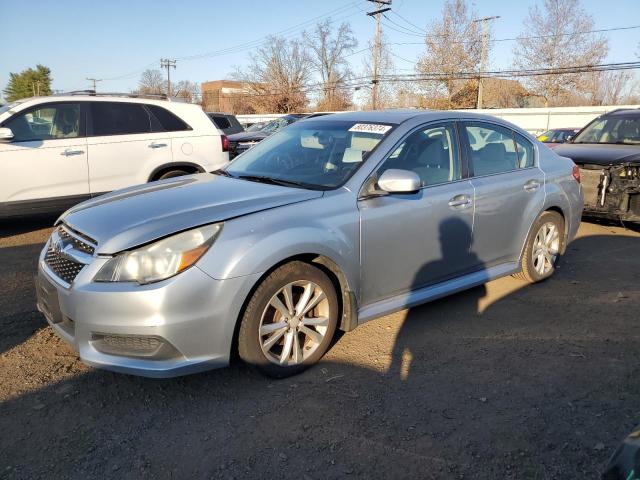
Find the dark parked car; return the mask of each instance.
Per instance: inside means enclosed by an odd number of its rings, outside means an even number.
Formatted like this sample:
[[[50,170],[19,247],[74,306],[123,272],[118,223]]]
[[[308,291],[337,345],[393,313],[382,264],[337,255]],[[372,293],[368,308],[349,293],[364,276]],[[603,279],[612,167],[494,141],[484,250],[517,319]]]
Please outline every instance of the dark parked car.
[[[548,146],[552,148],[557,145],[567,142],[572,138],[579,132],[580,128],[562,128],[560,129],[551,129],[543,133],[537,137],[540,141],[544,143]]]
[[[640,222],[640,109],[619,109],[598,117],[581,130],[570,142],[557,147],[553,150],[559,155],[570,158],[579,166],[584,190],[585,215],[627,221]]]
[[[244,129],[235,116],[231,114],[212,112],[206,113],[220,131],[221,130],[226,136],[239,133],[244,131]]]
[[[229,144],[229,157],[231,159],[247,150],[265,138],[278,131],[284,127],[306,117],[302,114],[289,114],[273,120],[264,125],[261,130],[255,131],[246,131],[228,136]]]

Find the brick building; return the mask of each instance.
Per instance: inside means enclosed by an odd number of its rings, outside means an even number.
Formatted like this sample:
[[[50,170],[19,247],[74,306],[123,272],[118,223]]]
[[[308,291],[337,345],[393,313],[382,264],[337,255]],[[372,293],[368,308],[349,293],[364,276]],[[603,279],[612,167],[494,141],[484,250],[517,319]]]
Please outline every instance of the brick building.
[[[226,80],[216,80],[201,83],[202,102],[204,110],[209,111],[237,113],[239,109],[238,108],[242,102],[241,95],[247,93],[243,83],[238,81]]]

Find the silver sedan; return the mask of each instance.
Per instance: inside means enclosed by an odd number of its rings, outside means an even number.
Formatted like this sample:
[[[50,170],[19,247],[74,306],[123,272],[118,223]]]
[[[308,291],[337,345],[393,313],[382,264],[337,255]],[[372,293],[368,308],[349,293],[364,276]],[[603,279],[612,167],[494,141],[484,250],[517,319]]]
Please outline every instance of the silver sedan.
[[[367,321],[510,274],[534,283],[553,275],[558,259],[576,233],[583,207],[579,171],[569,159],[561,158],[520,128],[492,117],[452,112],[395,111],[336,114],[300,121],[276,133],[217,172],[176,178],[114,192],[76,206],[61,216],[40,257],[37,283],[38,307],[57,334],[72,345],[87,364],[117,371],[155,377],[174,376],[227,365],[233,354],[277,378],[294,374],[317,362],[328,349],[336,329],[348,331]]]

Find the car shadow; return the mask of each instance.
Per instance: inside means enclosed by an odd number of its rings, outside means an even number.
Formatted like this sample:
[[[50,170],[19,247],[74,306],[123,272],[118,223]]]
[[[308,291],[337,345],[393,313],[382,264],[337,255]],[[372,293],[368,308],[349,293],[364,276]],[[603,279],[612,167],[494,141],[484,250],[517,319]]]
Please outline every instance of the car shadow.
[[[46,228],[53,227],[56,220],[62,212],[54,214],[41,214],[37,215],[3,218],[5,219],[0,218],[0,239],[17,235],[27,233]]]
[[[70,350],[52,336],[24,341],[38,341],[34,353],[0,357],[4,400],[0,405],[0,460],[5,478],[59,477],[68,478],[340,478],[350,475],[360,478],[595,478],[618,440],[637,422],[637,399],[640,394],[640,341],[630,331],[637,323],[638,237],[596,235],[575,240],[554,278],[534,286],[503,279],[368,323],[345,335],[322,363],[298,376],[283,380],[266,379],[244,364],[176,379],[154,380],[91,369],[70,358]],[[24,382],[9,376],[17,368],[27,370]],[[379,365],[355,361],[373,354]],[[370,345],[371,351],[352,353]]]

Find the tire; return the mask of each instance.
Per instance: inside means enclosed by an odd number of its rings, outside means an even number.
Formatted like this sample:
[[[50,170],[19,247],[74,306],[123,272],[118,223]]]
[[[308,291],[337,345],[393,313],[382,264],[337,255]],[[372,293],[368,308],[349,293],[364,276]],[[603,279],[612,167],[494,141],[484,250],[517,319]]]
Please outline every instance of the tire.
[[[523,251],[521,262],[521,272],[513,276],[533,284],[542,281],[554,275],[559,258],[564,246],[564,219],[559,213],[552,211],[544,211],[533,224]]]
[[[183,170],[169,170],[156,178],[155,180],[162,180],[190,174],[190,173]]]
[[[251,297],[243,314],[238,336],[238,352],[241,359],[269,376],[284,378],[301,372],[317,362],[326,352],[334,335],[338,319],[338,298],[333,284],[326,274],[316,267],[303,262],[295,261],[279,267],[263,280]]]

